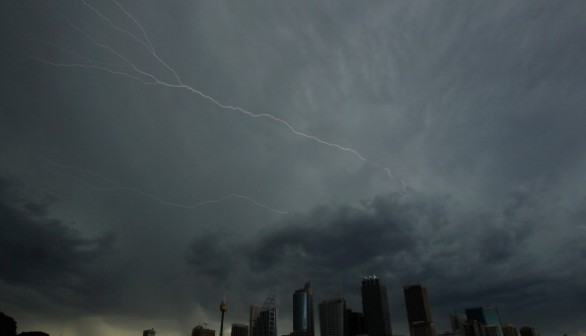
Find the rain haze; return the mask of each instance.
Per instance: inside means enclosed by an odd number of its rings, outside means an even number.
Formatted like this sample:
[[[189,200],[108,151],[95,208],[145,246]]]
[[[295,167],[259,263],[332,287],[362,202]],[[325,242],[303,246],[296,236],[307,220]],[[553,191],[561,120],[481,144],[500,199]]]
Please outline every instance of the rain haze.
[[[270,292],[276,293],[279,336],[292,332],[292,293],[311,280],[315,305],[342,289],[349,309],[362,311],[360,288],[362,277],[376,274],[387,287],[393,335],[409,335],[402,286],[419,283],[426,287],[438,332],[450,331],[449,314],[480,306],[498,307],[502,322],[536,327],[543,336],[586,336],[586,58],[586,1],[272,1],[18,1],[1,2],[0,8],[0,310],[18,321],[18,332],[36,330],[62,336],[136,335],[152,327],[162,336],[188,335],[201,322],[220,332],[220,299],[227,300],[224,335],[233,323],[248,323],[249,305],[262,303]]]

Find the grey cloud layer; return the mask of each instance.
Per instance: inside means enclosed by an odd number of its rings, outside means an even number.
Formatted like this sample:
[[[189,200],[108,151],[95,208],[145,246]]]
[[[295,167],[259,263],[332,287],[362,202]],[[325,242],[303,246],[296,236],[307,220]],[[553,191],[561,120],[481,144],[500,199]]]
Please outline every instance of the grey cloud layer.
[[[229,295],[231,319],[244,322],[248,303],[260,303],[272,286],[280,299],[283,334],[289,329],[291,291],[312,279],[319,299],[328,297],[342,285],[353,308],[359,309],[358,287],[361,275],[377,274],[385,279],[391,298],[395,330],[406,333],[400,289],[403,284],[420,281],[430,289],[435,317],[442,329],[447,329],[446,313],[471,305],[494,304],[514,323],[536,325],[552,335],[586,330],[583,302],[585,269],[586,139],[583,134],[586,67],[586,5],[580,1],[451,2],[423,1],[367,3],[349,2],[282,2],[278,3],[208,2],[123,2],[124,6],[143,24],[160,56],[178,71],[185,82],[226,103],[285,119],[300,130],[357,150],[369,159],[389,167],[410,186],[406,193],[381,170],[346,153],[300,138],[278,124],[227,111],[185,91],[149,86],[104,72],[73,68],[56,68],[26,57],[32,56],[63,63],[103,62],[121,64],[123,60],[89,42],[70,23],[169,81],[173,76],[150,57],[141,45],[112,28],[79,1],[0,3],[0,172],[12,178],[1,179],[3,241],[0,304],[22,315],[33,309],[39,316],[57,310],[53,334],[79,316],[92,315],[123,333],[151,327],[148,322],[159,318],[169,333],[185,334],[197,321],[216,322],[216,303],[223,294]],[[291,214],[281,217],[237,199],[195,209],[174,209],[126,190],[101,191],[88,188],[38,157],[96,172],[120,183],[167,200],[191,204],[233,193],[245,194]],[[89,2],[122,27],[139,36],[140,32],[113,2]],[[98,332],[97,324],[88,321],[76,333]],[[24,327],[35,319],[22,317]]]

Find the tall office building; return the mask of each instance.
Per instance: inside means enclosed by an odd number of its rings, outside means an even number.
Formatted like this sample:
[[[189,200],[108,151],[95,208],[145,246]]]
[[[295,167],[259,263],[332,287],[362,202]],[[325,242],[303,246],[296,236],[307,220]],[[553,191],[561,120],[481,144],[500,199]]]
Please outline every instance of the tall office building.
[[[516,328],[511,324],[504,324],[502,327],[503,335],[506,336],[518,336],[518,332]]]
[[[252,336],[253,329],[258,318],[260,314],[261,306],[255,304],[250,306],[249,321],[249,325],[248,336]]]
[[[404,294],[408,320],[409,323],[424,321],[432,321],[427,292],[426,288],[418,284],[417,285],[405,286],[404,289]]]
[[[486,336],[485,330],[485,326],[478,321],[474,320],[476,321],[468,321],[464,322],[463,326],[464,328],[464,335],[467,336]]]
[[[201,325],[198,325],[192,329],[192,336],[215,336],[215,330],[209,329]]]
[[[310,282],[305,284],[304,288],[296,290],[293,295],[293,335],[300,336],[315,336],[314,324],[313,295]]]
[[[358,312],[354,312],[350,309],[346,309],[345,320],[346,320],[347,330],[346,336],[354,336],[363,335],[367,334],[365,321],[363,313]]]
[[[144,330],[143,332],[143,336],[155,336],[156,333],[154,329],[152,328],[148,330]]]
[[[231,336],[248,336],[248,326],[244,324],[240,324],[234,323],[231,327]]]
[[[450,323],[452,330],[453,334],[457,336],[465,336],[465,330],[464,325],[466,320],[466,316],[464,315],[458,314],[455,312],[452,314],[450,314]]]
[[[270,293],[265,302],[261,308],[259,313],[253,324],[252,331],[252,336],[277,336],[277,310],[275,300],[275,293]],[[252,306],[251,308],[251,314],[252,312]]]
[[[320,324],[320,328],[321,336],[345,336],[345,319],[346,305],[345,300],[342,295],[342,293],[337,293],[333,298],[323,301],[318,305]]]
[[[386,289],[379,279],[375,276],[368,276],[363,279],[361,288],[362,294],[362,298],[363,312],[365,317],[367,330],[369,336],[392,336],[391,321],[390,321],[388,301]]]
[[[487,329],[496,334],[496,336],[503,336],[502,327],[498,311],[495,307],[478,307],[476,308],[469,308],[465,310],[466,315],[469,322],[476,321],[480,322],[483,326],[488,327],[495,327]]]
[[[411,336],[435,336],[436,334],[435,326],[432,319],[430,309],[427,292],[426,288],[418,284],[417,285],[405,286],[404,289],[404,295],[410,333]]]

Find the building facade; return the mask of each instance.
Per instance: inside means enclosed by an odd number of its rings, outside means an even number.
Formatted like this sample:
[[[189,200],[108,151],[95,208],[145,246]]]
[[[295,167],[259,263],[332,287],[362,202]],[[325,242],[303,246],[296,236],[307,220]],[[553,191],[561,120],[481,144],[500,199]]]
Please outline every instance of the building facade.
[[[345,322],[346,304],[344,299],[341,293],[337,293],[333,298],[323,301],[318,305],[320,324],[320,328],[321,336],[345,336],[345,332],[346,326]]]
[[[253,323],[252,328],[252,336],[277,336],[277,322],[278,314],[275,301],[275,297],[274,293],[270,293],[263,305],[260,309],[258,316]],[[251,310],[252,313],[252,307]]]
[[[377,276],[368,276],[363,279],[361,288],[363,312],[365,317],[367,330],[369,336],[392,336],[392,333],[387,294],[386,289]]]
[[[494,332],[491,333],[496,333],[496,336],[503,336],[502,326],[499,315],[498,310],[494,307],[478,307],[476,308],[469,308],[465,310],[466,316],[469,322],[477,321],[485,327],[495,327],[488,330],[494,329]]]
[[[304,288],[296,290],[293,295],[293,335],[304,336],[315,336],[314,322],[313,299],[313,294],[310,282],[305,284]]]
[[[230,335],[233,336],[248,336],[248,326],[244,324],[239,324],[235,323],[231,325],[231,331]]]
[[[354,336],[363,335],[367,334],[366,327],[365,319],[363,314],[359,312],[354,312],[350,309],[346,309],[345,317],[347,329],[346,336]]]
[[[201,325],[198,325],[192,329],[192,336],[215,336],[215,330],[209,329]]]
[[[503,335],[506,336],[518,336],[518,332],[516,328],[511,324],[504,324],[502,327]]]
[[[417,285],[405,286],[404,289],[404,295],[410,333],[411,336],[435,336],[436,334],[435,324],[433,322],[426,288],[418,284]]]
[[[249,319],[249,325],[248,336],[252,336],[252,334],[256,321],[258,318],[260,314],[261,309],[260,305],[255,304],[250,306]]]

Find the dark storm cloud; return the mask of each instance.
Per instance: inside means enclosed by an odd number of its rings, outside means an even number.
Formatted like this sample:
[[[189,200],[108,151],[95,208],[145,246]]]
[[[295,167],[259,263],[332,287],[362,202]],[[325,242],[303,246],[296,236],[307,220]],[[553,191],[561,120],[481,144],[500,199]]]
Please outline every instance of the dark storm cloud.
[[[572,314],[576,308],[586,309],[586,305],[571,294],[583,292],[586,288],[574,279],[586,274],[582,253],[565,255],[556,248],[531,245],[531,241],[552,234],[549,227],[540,224],[564,218],[561,209],[544,214],[540,209],[553,201],[544,193],[528,188],[510,191],[500,209],[462,209],[449,197],[434,197],[414,192],[381,196],[354,206],[321,206],[309,212],[290,215],[250,239],[234,236],[198,237],[190,247],[187,260],[195,271],[202,271],[226,288],[243,288],[261,290],[275,286],[281,298],[280,309],[288,314],[290,293],[308,279],[313,281],[318,300],[324,299],[343,283],[349,304],[359,309],[359,282],[363,275],[378,274],[386,282],[391,300],[392,311],[398,326],[402,326],[403,306],[400,292],[403,285],[420,282],[429,287],[436,319],[442,329],[447,327],[447,314],[472,306],[491,305],[499,306],[506,321],[529,324],[535,323],[535,307],[552,304],[563,313]],[[551,245],[558,246],[565,243],[552,237]],[[542,323],[543,329],[557,326]],[[550,264],[542,259],[556,260]],[[563,285],[563,290],[557,290],[558,285]]]
[[[12,286],[38,290],[58,301],[71,299],[79,303],[79,295],[93,297],[92,291],[98,291],[93,280],[96,275],[94,265],[104,255],[110,252],[115,239],[111,234],[95,239],[86,238],[71,224],[67,224],[48,215],[48,205],[32,199],[25,195],[23,185],[13,179],[0,175],[0,242],[0,281]],[[65,298],[63,290],[70,291]]]
[[[394,256],[400,253],[409,254],[416,254],[425,237],[418,235],[417,230],[437,230],[447,223],[443,211],[443,200],[424,196],[412,197],[399,194],[392,194],[353,206],[321,206],[307,213],[293,214],[263,230],[255,237],[244,240],[241,236],[223,237],[218,235],[197,237],[191,245],[187,259],[196,270],[208,270],[205,274],[217,276],[216,280],[222,280],[232,268],[247,267],[260,277],[283,278],[283,273],[294,272],[324,279],[340,272],[357,275],[366,274],[373,270],[386,268],[393,263]],[[227,271],[218,272],[224,264]]]
[[[159,332],[185,334],[198,321],[216,322],[217,301],[225,292],[230,300],[230,319],[246,321],[247,304],[260,303],[271,286],[277,288],[282,332],[290,331],[290,294],[312,279],[318,300],[328,297],[342,285],[353,308],[359,308],[359,282],[362,275],[377,274],[386,282],[391,300],[394,331],[407,334],[400,290],[406,283],[421,282],[429,288],[439,329],[447,329],[447,313],[473,305],[495,304],[512,323],[534,324],[553,335],[586,329],[583,302],[586,248],[585,203],[586,139],[583,135],[586,64],[586,5],[579,1],[529,1],[300,2],[120,2],[141,22],[162,59],[175,68],[186,83],[224,103],[283,118],[299,130],[356,149],[368,159],[389,167],[410,186],[406,193],[378,167],[343,152],[296,136],[278,124],[228,111],[185,91],[144,85],[130,79],[91,69],[53,67],[29,57],[38,57],[59,63],[125,62],[87,40],[71,23],[101,42],[109,45],[144,69],[172,81],[172,73],[152,59],[142,45],[114,28],[80,1],[21,1],[0,3],[0,156],[1,168],[27,183],[31,195],[57,194],[59,202],[34,197],[3,178],[2,227],[23,240],[0,237],[11,249],[2,251],[2,262],[15,267],[2,270],[2,306],[18,296],[42,312],[52,312],[56,294],[64,287],[73,292],[56,305],[76,311],[56,322],[68,324],[78,316],[99,314],[111,316],[105,323],[121,333],[135,334],[158,318],[181,321]],[[190,210],[167,207],[130,189],[179,203],[192,204],[239,192],[291,213],[283,218],[236,199]],[[88,1],[116,24],[142,38],[141,30],[112,2]],[[129,188],[120,190],[95,190],[60,171],[102,186],[95,172]],[[75,332],[54,328],[55,334],[112,334],[90,322]],[[116,249],[108,239],[103,232],[115,232]],[[39,158],[80,169],[62,169]],[[43,271],[47,281],[32,281]]]

